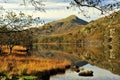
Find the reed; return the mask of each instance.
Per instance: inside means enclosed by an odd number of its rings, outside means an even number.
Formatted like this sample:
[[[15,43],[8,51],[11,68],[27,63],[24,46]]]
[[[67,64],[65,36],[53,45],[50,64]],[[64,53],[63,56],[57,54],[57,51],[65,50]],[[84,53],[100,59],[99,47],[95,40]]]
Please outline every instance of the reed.
[[[23,74],[27,75],[36,74],[37,72],[41,72],[48,71],[54,69],[65,69],[66,67],[66,66],[70,65],[70,61],[69,63],[67,60],[51,59],[46,59],[33,57],[27,56],[29,57],[23,57],[11,56],[7,56],[3,57],[5,56],[0,56],[0,64],[1,62],[0,67],[0,73],[6,73],[5,75],[9,76],[14,75],[25,75]]]
[[[36,76],[40,78],[49,77],[51,75],[57,74],[57,73],[61,72],[65,72],[65,69],[70,66],[70,62],[66,60],[54,59],[46,59],[40,58],[33,56],[25,56],[27,55],[21,56],[17,56],[13,54],[26,54],[26,52],[24,52],[26,49],[25,47],[19,46],[15,46],[13,49],[12,55],[10,55],[0,56],[0,77],[3,76],[8,77],[6,78],[13,76],[11,77],[16,76],[18,77],[27,75],[28,76]],[[7,46],[3,46],[2,49],[3,54],[9,54],[9,48]],[[23,52],[21,52],[22,50]],[[0,79],[2,79],[1,77]]]

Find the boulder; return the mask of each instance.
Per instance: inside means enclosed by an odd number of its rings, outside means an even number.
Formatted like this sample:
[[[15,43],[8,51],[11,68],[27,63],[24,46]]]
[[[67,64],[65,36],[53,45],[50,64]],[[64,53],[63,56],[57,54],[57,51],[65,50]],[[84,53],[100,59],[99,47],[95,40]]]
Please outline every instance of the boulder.
[[[71,70],[76,72],[80,72],[79,66],[74,65],[76,66],[71,67]]]
[[[81,72],[77,75],[82,76],[93,76],[93,71],[89,70],[82,70],[84,71],[79,71]]]
[[[75,70],[77,73],[81,71],[78,69]]]

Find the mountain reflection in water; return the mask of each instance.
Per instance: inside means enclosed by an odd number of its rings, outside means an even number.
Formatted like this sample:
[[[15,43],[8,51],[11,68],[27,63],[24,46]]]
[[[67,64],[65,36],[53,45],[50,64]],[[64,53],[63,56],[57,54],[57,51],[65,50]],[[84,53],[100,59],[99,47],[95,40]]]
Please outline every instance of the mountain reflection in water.
[[[103,72],[99,72],[98,73],[96,72],[95,75],[98,75],[96,76],[101,77],[101,80],[107,80],[109,79],[110,80],[109,77],[112,77],[112,73],[117,75],[118,75],[119,79],[117,79],[118,80],[120,80],[120,45],[118,44],[102,45],[96,46],[98,45],[89,45],[81,46],[81,44],[78,45],[74,44],[60,44],[52,45],[48,44],[50,45],[44,44],[35,44],[34,47],[34,52],[33,56],[34,55],[46,58],[53,58],[66,59],[70,60],[73,64],[78,61],[80,60],[84,60],[88,62],[88,63],[92,65],[91,66],[93,65],[98,67],[96,67],[90,67],[95,69],[92,69],[93,71],[98,69],[99,66],[99,70],[101,68],[106,70],[102,70]],[[102,79],[102,75],[104,77],[102,74],[106,74],[104,73],[104,71],[107,70],[111,72],[108,72],[106,77],[106,75],[104,76],[107,78],[109,78],[107,79]],[[112,72],[111,74],[108,74],[108,73]],[[110,79],[112,80],[116,80],[116,79]],[[85,65],[88,66],[90,65]],[[99,73],[101,74],[99,74],[97,74]],[[61,78],[60,80],[62,80]]]

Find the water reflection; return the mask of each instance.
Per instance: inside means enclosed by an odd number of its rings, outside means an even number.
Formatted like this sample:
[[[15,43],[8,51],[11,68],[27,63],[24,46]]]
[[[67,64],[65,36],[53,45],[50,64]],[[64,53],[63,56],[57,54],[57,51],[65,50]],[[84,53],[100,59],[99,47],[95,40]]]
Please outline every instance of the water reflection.
[[[58,44],[54,45],[40,44],[35,44],[34,47],[34,55],[35,55],[46,58],[58,58],[62,59],[63,58],[67,59],[74,63],[78,61],[79,60],[84,60],[90,63],[91,64],[99,67],[110,71],[115,74],[120,75],[120,66],[119,68],[120,64],[120,45],[118,44],[101,45],[97,46],[98,45],[87,45],[81,46],[81,44],[76,44],[78,45],[72,44]]]
[[[71,70],[65,71],[67,72],[63,75],[59,75],[53,76],[49,79],[52,80],[120,80],[120,76],[116,75],[114,75],[110,72],[106,70],[98,68],[98,67],[90,65],[91,64],[86,64],[88,65],[83,66],[84,68],[94,71],[94,75],[93,73],[94,76],[92,77],[88,77],[78,76],[78,73],[70,71]]]

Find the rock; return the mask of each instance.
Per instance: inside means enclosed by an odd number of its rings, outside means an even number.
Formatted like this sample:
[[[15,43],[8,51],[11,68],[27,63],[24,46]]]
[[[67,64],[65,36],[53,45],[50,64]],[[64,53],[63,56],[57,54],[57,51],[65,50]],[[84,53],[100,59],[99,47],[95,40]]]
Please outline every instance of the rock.
[[[79,72],[81,71],[78,69],[76,69],[77,74]]]
[[[77,75],[82,76],[93,76],[93,71],[89,70],[84,70],[82,71]]]
[[[78,68],[80,69],[80,71],[86,70],[82,67]]]
[[[72,67],[78,69],[80,67],[76,65]]]
[[[73,71],[79,72],[80,70],[79,71],[79,66],[75,66],[77,65],[74,66],[70,69]]]
[[[81,67],[89,63],[85,61],[77,61],[75,64],[75,66]]]
[[[76,73],[80,72],[79,66],[74,66],[70,69],[73,71],[78,72]]]

